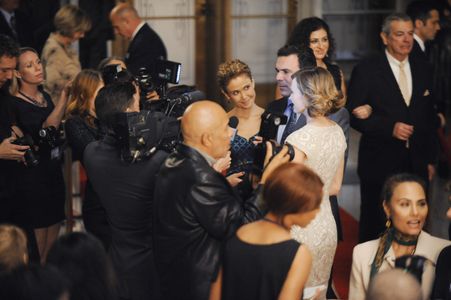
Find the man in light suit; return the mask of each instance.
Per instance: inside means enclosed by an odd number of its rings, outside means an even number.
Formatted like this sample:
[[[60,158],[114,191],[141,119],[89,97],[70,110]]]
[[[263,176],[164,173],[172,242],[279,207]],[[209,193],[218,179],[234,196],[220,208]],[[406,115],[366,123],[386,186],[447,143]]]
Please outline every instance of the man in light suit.
[[[351,126],[362,133],[359,149],[358,166],[358,174],[360,178],[361,200],[359,238],[360,242],[375,239],[384,230],[385,218],[380,197],[380,193],[384,180],[391,174],[403,172],[410,172],[418,175],[426,181],[433,176],[437,149],[437,138],[435,132],[435,113],[431,96],[431,74],[424,71],[428,69],[425,61],[408,56],[412,49],[414,28],[411,20],[406,14],[392,14],[385,19],[382,27],[381,38],[386,47],[385,53],[364,60],[355,67],[352,73],[348,94],[348,108],[351,112],[357,107],[368,104],[372,109],[371,115],[365,119],[358,118],[353,114],[351,118]]]
[[[145,66],[148,70],[152,70],[155,60],[160,59],[167,60],[167,52],[163,42],[156,32],[150,28],[150,26],[140,18],[135,8],[126,3],[120,3],[114,7],[110,14],[110,19],[112,23],[115,33],[120,35],[130,40],[130,42],[127,53],[125,57],[125,62],[129,71],[136,76],[140,68]]]

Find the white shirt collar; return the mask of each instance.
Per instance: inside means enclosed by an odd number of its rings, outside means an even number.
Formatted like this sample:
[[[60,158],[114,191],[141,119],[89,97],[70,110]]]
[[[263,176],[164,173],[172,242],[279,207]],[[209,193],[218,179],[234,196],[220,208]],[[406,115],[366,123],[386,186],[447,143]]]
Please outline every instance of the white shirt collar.
[[[9,26],[10,24],[11,17],[15,15],[14,12],[11,13],[1,8],[0,9],[0,10],[3,14]]]
[[[413,38],[414,36],[415,42],[416,40],[423,52],[425,52],[425,44],[423,40],[417,35],[414,32]]]
[[[393,63],[399,66],[402,63],[408,64],[408,56],[402,61],[397,60],[394,56],[391,55],[387,49],[386,48],[385,52],[387,56],[387,58],[389,62],[389,63]]]
[[[142,22],[136,27],[134,32],[133,33],[130,41],[132,41],[141,28],[145,25],[145,22],[144,21],[140,21]]]

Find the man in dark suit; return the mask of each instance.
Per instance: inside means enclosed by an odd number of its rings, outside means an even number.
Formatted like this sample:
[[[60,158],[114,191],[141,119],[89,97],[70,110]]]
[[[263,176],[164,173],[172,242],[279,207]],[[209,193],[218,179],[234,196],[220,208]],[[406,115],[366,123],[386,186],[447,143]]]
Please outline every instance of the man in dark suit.
[[[114,7],[110,14],[110,19],[116,34],[118,34],[130,40],[130,42],[127,53],[125,57],[125,62],[129,71],[136,75],[141,67],[145,67],[151,71],[156,59],[167,59],[167,52],[163,42],[156,32],[150,28],[150,26],[140,18],[135,8],[126,3],[120,3]]]
[[[181,123],[183,142],[176,151],[167,158],[157,177],[155,192],[155,228],[154,233],[155,259],[164,299],[171,300],[185,299],[200,300],[209,299],[211,285],[216,280],[220,266],[221,250],[224,242],[244,223],[255,221],[263,216],[263,212],[258,204],[257,194],[246,200],[241,199],[235,192],[224,176],[212,167],[215,161],[225,156],[230,148],[230,140],[233,133],[228,124],[229,120],[225,111],[217,104],[211,101],[199,101],[189,106],[183,115]],[[272,159],[265,169],[260,183],[264,183],[273,170],[282,163],[288,161],[286,148]],[[258,186],[257,193],[262,189]]]
[[[139,96],[132,82],[110,84],[100,90],[95,102],[96,113],[101,123],[108,128],[108,133],[102,140],[91,143],[86,148],[84,154],[84,165],[93,188],[98,195],[107,215],[107,219],[111,228],[111,245],[109,251],[118,281],[120,299],[160,299],[152,246],[152,212],[155,175],[167,155],[163,152],[156,152],[149,160],[145,160],[134,163],[129,163],[121,159],[121,147],[117,137],[113,130],[116,124],[115,120],[118,113],[139,111]]]
[[[20,2],[19,0],[0,0],[0,34],[4,34],[9,36],[18,42],[21,47],[33,47],[32,27],[29,21],[29,16],[26,16],[22,11],[18,10]]]
[[[383,231],[386,220],[382,208],[382,200],[380,196],[382,185],[389,175],[402,172],[410,172],[418,175],[426,180],[431,177],[434,171],[433,163],[435,162],[437,142],[434,125],[435,114],[431,97],[431,75],[424,71],[426,62],[409,56],[413,43],[413,24],[410,18],[404,14],[392,14],[385,19],[382,27],[381,38],[386,47],[385,53],[362,61],[353,70],[348,91],[348,108],[351,112],[357,107],[368,104],[372,109],[371,115],[365,119],[358,118],[353,114],[351,118],[351,126],[362,133],[359,149],[358,166],[358,174],[360,178],[361,200],[359,239],[361,243],[376,238]]]

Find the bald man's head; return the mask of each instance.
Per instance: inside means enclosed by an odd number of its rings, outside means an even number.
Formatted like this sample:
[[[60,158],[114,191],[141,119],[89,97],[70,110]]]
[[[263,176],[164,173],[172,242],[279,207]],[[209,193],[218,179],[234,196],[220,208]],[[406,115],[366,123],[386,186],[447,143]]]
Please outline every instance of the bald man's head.
[[[110,14],[110,19],[116,34],[118,34],[130,40],[133,34],[133,33],[137,27],[142,21],[134,7],[127,3],[118,3],[112,10]]]
[[[417,279],[414,276],[399,269],[392,269],[377,274],[370,283],[366,300],[390,300],[394,299],[401,300],[422,300],[422,293],[421,286]]]
[[[182,133],[184,139],[184,143],[190,146],[198,149],[217,159],[225,156],[230,147],[230,140],[232,132],[228,124],[228,118],[226,113],[222,107],[215,102],[206,100],[193,103],[188,107],[183,115],[181,123]]]

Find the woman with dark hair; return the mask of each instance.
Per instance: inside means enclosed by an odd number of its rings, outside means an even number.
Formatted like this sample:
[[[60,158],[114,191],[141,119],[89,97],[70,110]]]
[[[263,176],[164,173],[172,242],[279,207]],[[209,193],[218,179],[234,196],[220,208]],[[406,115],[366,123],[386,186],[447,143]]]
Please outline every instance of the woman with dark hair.
[[[337,231],[329,197],[338,194],[341,188],[344,168],[344,155],[346,147],[346,141],[343,131],[339,125],[328,118],[330,112],[335,111],[343,106],[344,100],[336,88],[331,74],[323,68],[317,67],[298,71],[294,76],[291,87],[292,92],[291,99],[294,105],[293,109],[297,112],[303,112],[306,117],[307,124],[287,137],[286,142],[294,147],[295,153],[294,162],[305,164],[317,173],[324,183],[323,198],[321,202],[320,211],[315,219],[305,228],[295,225],[291,229],[291,233],[294,239],[307,245],[312,252],[313,260],[312,269],[306,286],[311,287],[320,286],[324,288],[327,287],[330,276],[337,243]],[[319,300],[326,298],[326,291],[322,290]]]
[[[301,20],[295,27],[288,39],[287,44],[297,46],[301,49],[310,48],[312,49],[315,57],[317,66],[328,70],[332,74],[337,90],[342,92],[345,97],[346,95],[346,89],[343,74],[338,65],[331,62],[335,51],[335,41],[330,31],[328,24],[323,20],[317,17],[310,17]]]
[[[310,271],[312,261],[310,252],[306,246],[292,239],[290,235],[290,228],[295,224],[302,227],[306,227],[318,212],[322,197],[323,182],[313,171],[303,165],[292,163],[285,163],[277,168],[266,181],[263,192],[263,200],[268,210],[264,218],[258,221],[242,226],[225,246],[223,262],[223,270],[213,288],[213,293],[217,292],[218,286],[222,285],[222,299],[244,299],[249,300],[256,299],[301,299],[305,282],[306,282]]]
[[[34,149],[39,159],[39,163],[35,166],[18,165],[17,170],[17,191],[15,198],[24,202],[24,222],[34,228],[41,260],[44,261],[48,250],[59,233],[60,223],[64,219],[65,187],[61,165],[62,150],[60,146],[53,143],[53,139],[42,139],[39,133],[45,127],[47,136],[52,135],[50,128],[59,128],[67,103],[66,89],[63,89],[60,99],[55,107],[50,96],[41,87],[44,81],[44,71],[37,52],[31,48],[21,48],[16,69],[16,76],[10,89],[12,97],[12,102],[16,115],[17,124],[22,130],[25,135],[30,135],[35,145]],[[56,131],[51,131],[58,136]]]
[[[88,233],[74,232],[60,237],[53,245],[48,254],[47,264],[57,267],[61,273],[67,277],[69,284],[70,300],[86,300],[91,299],[106,300],[115,299],[115,278],[112,267],[106,252],[100,241]]]
[[[105,135],[99,126],[95,112],[94,101],[98,91],[103,87],[103,83],[100,72],[93,70],[87,69],[80,72],[75,78],[71,86],[71,92],[69,102],[66,111],[66,115],[65,130],[68,143],[72,150],[72,155],[73,161],[78,161],[83,164],[83,152],[87,145],[92,142],[100,139]],[[107,221],[105,211],[100,202],[97,195],[93,189],[88,177],[82,205],[82,212],[83,220],[86,230],[94,235],[101,240],[107,250],[111,241],[110,228]]]
[[[416,255],[423,256],[426,260],[421,283],[423,299],[430,299],[437,259],[441,250],[451,243],[450,241],[434,237],[422,230],[426,220],[428,211],[424,181],[415,175],[409,174],[397,174],[388,178],[384,184],[382,191],[383,207],[387,220],[386,225],[387,229],[380,238],[357,245],[354,249],[349,294],[349,299],[364,299],[371,279],[378,273],[384,270],[394,268],[394,263],[396,258],[407,255]]]

